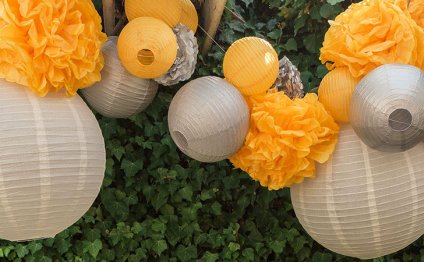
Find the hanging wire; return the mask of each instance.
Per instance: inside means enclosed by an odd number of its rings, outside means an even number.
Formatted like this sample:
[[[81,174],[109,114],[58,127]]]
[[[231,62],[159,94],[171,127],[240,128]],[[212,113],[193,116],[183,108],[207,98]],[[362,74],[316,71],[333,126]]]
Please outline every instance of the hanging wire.
[[[215,41],[213,37],[210,36],[207,32],[202,26],[198,25],[201,30],[205,33],[207,37],[211,39],[223,52],[224,53],[226,52],[224,48],[217,42]]]
[[[241,21],[241,22],[246,23],[246,21],[238,14],[226,6],[224,6],[226,10],[227,10],[232,13],[235,17]]]
[[[212,37],[208,34],[206,30],[199,24],[198,26],[206,35],[209,38],[225,53],[226,52],[224,48]],[[229,8],[225,5],[225,9],[229,11],[232,14],[239,20],[244,23],[246,23],[246,21],[238,14]]]

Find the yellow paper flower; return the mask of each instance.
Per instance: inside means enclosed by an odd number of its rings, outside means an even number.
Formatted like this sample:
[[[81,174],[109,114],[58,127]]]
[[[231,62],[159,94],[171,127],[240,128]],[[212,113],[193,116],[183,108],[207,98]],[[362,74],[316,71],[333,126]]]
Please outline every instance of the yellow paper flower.
[[[315,161],[323,163],[328,160],[336,145],[339,127],[319,102],[316,94],[307,94],[303,99],[297,98],[292,100],[282,92],[275,92],[266,94],[248,97],[248,103],[251,108],[251,115],[250,128],[243,147],[230,159],[234,166],[243,170],[260,183],[271,190],[276,190],[303,181],[304,177],[313,177],[315,173]]]
[[[424,70],[424,31],[414,20],[406,9],[407,0],[365,0],[357,4],[353,4],[344,12],[336,17],[335,21],[330,22],[331,25],[325,36],[320,58],[321,62],[326,64],[329,69],[336,67],[347,66],[354,77],[362,77],[375,68],[383,64],[394,63],[400,63],[414,65]]]
[[[407,9],[411,16],[416,22],[420,27],[424,29],[424,0],[411,0],[409,7],[407,7]]]
[[[50,90],[57,91],[65,88],[68,95],[75,95],[78,89],[86,87],[100,80],[100,72],[104,63],[101,48],[107,37],[101,31],[101,19],[91,1],[87,0],[0,0],[0,77],[27,86],[40,96],[46,95]]]

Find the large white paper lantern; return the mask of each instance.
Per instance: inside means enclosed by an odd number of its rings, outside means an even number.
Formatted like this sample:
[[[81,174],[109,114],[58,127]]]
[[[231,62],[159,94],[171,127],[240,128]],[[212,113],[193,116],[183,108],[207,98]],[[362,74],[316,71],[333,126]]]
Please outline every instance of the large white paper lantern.
[[[89,104],[92,107],[99,113],[104,116],[114,118],[126,118],[145,110],[151,103],[155,97],[158,90],[158,85],[155,81],[148,79],[143,79],[130,74],[122,65],[119,59],[117,51],[117,42],[118,38],[112,35],[105,44],[103,48],[103,52],[105,59],[105,65],[102,71],[102,77],[101,81],[88,88],[82,90],[82,93]]]
[[[246,103],[243,97],[235,87],[222,78],[216,77],[202,77],[188,83],[179,90],[173,99],[170,106],[168,116],[168,121],[170,133],[174,141],[181,151],[192,158],[202,162],[216,162],[227,158],[237,152],[243,144],[249,127],[249,111]]]
[[[304,228],[314,239],[325,247],[333,251],[344,255],[366,259],[380,257],[397,251],[407,246],[424,234],[424,144],[420,143],[416,147],[404,152],[391,153],[374,150],[365,145],[355,133],[351,126],[342,126],[340,133],[339,142],[336,147],[333,157],[325,164],[317,165],[316,178],[307,180],[291,188],[291,198],[296,215]]]
[[[351,102],[350,115],[351,125],[364,143],[373,148],[383,151],[403,151],[411,148],[422,141],[424,137],[424,72],[418,68],[413,66],[401,64],[386,64],[375,69],[365,76],[358,84],[352,96]]]
[[[77,221],[89,209],[99,192],[103,180],[105,168],[105,151],[103,137],[97,121],[90,110],[79,96],[68,98],[61,94],[50,94],[42,99],[21,86],[0,80],[0,238],[15,241],[53,237]]]

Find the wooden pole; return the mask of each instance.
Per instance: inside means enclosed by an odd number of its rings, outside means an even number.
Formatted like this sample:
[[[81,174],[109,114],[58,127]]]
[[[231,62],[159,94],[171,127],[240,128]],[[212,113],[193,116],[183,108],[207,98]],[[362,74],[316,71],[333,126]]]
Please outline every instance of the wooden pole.
[[[114,30],[115,26],[115,0],[102,0],[103,7],[103,11],[104,27],[105,31],[108,36],[113,35]]]
[[[206,0],[203,6],[202,11],[203,22],[204,28],[208,35],[205,40],[202,50],[202,54],[206,54],[212,46],[213,39],[210,39],[215,37],[218,27],[220,23],[227,0]]]

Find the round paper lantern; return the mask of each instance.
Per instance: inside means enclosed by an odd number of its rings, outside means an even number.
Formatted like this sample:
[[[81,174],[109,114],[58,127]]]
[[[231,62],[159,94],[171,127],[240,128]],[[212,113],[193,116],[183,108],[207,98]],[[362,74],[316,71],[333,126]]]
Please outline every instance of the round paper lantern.
[[[181,151],[190,157],[202,162],[216,162],[227,158],[237,152],[243,143],[249,128],[249,111],[246,102],[238,90],[225,80],[217,77],[202,77],[188,83],[179,90],[173,99],[170,106],[168,116],[168,121],[170,133],[174,141]]]
[[[410,149],[424,139],[424,72],[418,68],[409,65],[397,64],[388,64],[379,67],[372,71],[361,80],[357,86],[352,96],[350,117],[352,126],[364,143],[373,148],[383,151],[395,152]]]
[[[318,91],[319,101],[324,105],[327,110],[333,117],[336,121],[344,123],[349,123],[349,118],[350,104],[352,95],[358,82],[351,74],[348,68],[343,67],[341,68],[337,68],[329,72],[322,80],[319,87]]]
[[[129,73],[122,65],[118,57],[117,48],[117,36],[111,36],[103,47],[103,52],[105,59],[105,65],[102,71],[102,80],[91,87],[81,90],[87,102],[98,112],[104,116],[114,118],[126,118],[142,111],[150,105],[156,95],[158,88],[158,84],[152,80],[139,78]]]
[[[326,164],[317,165],[316,178],[306,180],[301,184],[296,185],[291,188],[291,198],[296,215],[303,227],[314,239],[325,247],[333,251],[344,255],[366,259],[380,257],[397,251],[407,246],[424,234],[424,144],[421,143],[408,151],[394,153],[377,151],[366,146],[355,133],[351,126],[345,125],[341,130],[338,144],[332,158]]]
[[[225,78],[236,87],[238,88],[243,95],[252,95],[264,93],[273,85],[277,78],[279,71],[279,65],[278,56],[271,44],[264,40],[256,37],[246,37],[234,42],[229,48],[224,56],[223,67]]]
[[[141,17],[153,17],[161,20],[171,27],[175,27],[177,25],[181,18],[183,10],[183,3],[179,0],[125,0],[125,10],[127,17],[129,21]]]
[[[171,28],[161,21],[155,18],[149,17],[141,17],[133,20],[126,25],[119,36],[118,43],[118,55],[124,67],[133,75],[143,78],[156,78],[166,73],[171,67],[176,59],[177,51],[177,42],[176,37]]]
[[[197,31],[198,23],[198,16],[197,11],[194,5],[191,0],[181,0],[182,6],[182,14],[180,22],[185,25],[189,28],[195,33]]]
[[[0,160],[0,238],[15,241],[53,237],[77,221],[89,209],[99,192],[104,176],[106,158],[103,137],[96,118],[84,102],[78,95],[68,99],[62,95],[50,93],[45,98],[40,98],[23,87],[16,84],[0,81],[0,145],[2,153]]]

